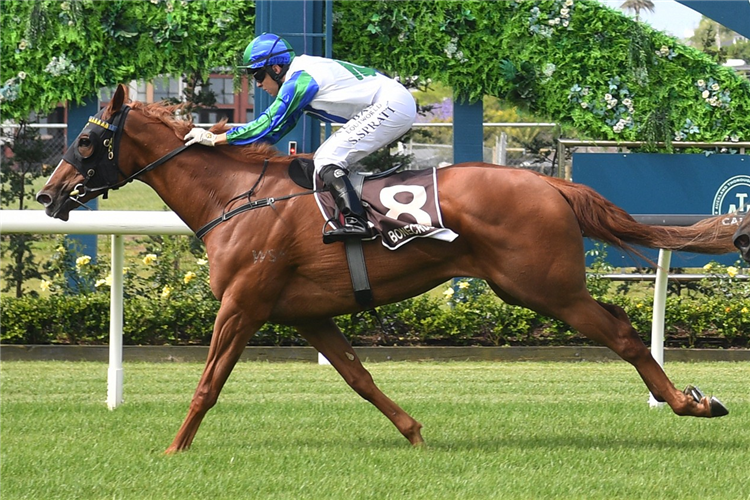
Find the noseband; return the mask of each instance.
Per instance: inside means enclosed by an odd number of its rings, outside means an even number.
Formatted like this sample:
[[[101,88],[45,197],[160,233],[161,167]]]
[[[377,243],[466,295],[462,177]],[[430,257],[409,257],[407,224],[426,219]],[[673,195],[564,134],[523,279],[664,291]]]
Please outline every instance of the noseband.
[[[119,168],[118,160],[121,140],[125,120],[131,108],[123,105],[123,108],[112,116],[109,121],[102,120],[104,109],[95,116],[90,117],[86,126],[66,152],[63,159],[75,167],[78,172],[84,177],[84,182],[77,185],[70,195],[71,199],[84,206],[78,199],[90,193],[96,196],[102,194],[105,200],[109,190],[115,190],[129,183],[140,175],[153,169],[167,161],[189,147],[184,145],[176,149],[129,176]]]

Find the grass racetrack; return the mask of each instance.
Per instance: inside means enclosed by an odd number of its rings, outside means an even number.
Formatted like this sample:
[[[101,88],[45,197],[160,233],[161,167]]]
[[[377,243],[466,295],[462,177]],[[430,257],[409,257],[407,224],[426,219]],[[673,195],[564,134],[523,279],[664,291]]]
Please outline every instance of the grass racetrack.
[[[349,389],[331,367],[305,363],[239,363],[214,409],[209,412],[190,451],[174,456],[162,455],[181,424],[203,365],[125,363],[124,405],[111,412],[105,407],[107,364],[76,362],[4,362],[0,368],[0,496],[3,500],[20,499],[428,499],[731,499],[750,498],[750,363],[668,363],[667,372],[680,389],[691,383],[720,398],[730,410],[729,416],[713,420],[677,417],[667,408],[649,409],[647,391],[634,370],[624,363],[371,363],[367,366],[382,390],[424,425],[425,446],[413,449],[383,415]]]

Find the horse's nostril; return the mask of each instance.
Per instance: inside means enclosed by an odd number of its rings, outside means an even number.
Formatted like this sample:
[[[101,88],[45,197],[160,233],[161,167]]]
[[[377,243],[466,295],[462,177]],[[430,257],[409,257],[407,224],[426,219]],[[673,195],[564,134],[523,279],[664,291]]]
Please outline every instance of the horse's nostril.
[[[750,237],[746,234],[741,234],[734,239],[734,245],[739,249],[747,249],[750,245]]]
[[[36,200],[45,207],[49,205],[52,201],[51,197],[48,194],[39,192],[36,196]]]

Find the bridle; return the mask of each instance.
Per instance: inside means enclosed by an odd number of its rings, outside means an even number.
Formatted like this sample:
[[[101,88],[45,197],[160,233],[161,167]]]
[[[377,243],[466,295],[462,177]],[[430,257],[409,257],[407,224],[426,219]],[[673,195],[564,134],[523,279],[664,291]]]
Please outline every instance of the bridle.
[[[84,177],[84,181],[76,185],[70,195],[70,199],[89,210],[91,209],[79,200],[84,196],[90,194],[97,196],[102,195],[106,200],[109,190],[115,190],[131,182],[144,173],[150,171],[186,150],[189,146],[184,145],[172,151],[129,176],[119,168],[118,160],[121,140],[125,120],[131,108],[124,105],[120,110],[111,116],[109,121],[102,120],[103,110],[96,115],[89,118],[87,124],[71,146],[67,150],[63,159],[75,167],[78,172]]]

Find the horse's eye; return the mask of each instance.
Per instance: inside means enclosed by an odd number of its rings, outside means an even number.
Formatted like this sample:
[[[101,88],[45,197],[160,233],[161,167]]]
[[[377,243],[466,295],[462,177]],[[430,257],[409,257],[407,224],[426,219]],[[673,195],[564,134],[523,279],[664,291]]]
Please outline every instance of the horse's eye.
[[[92,142],[89,137],[84,136],[79,139],[78,144],[78,151],[80,155],[84,158],[89,158],[93,154],[94,150],[94,146]]]

